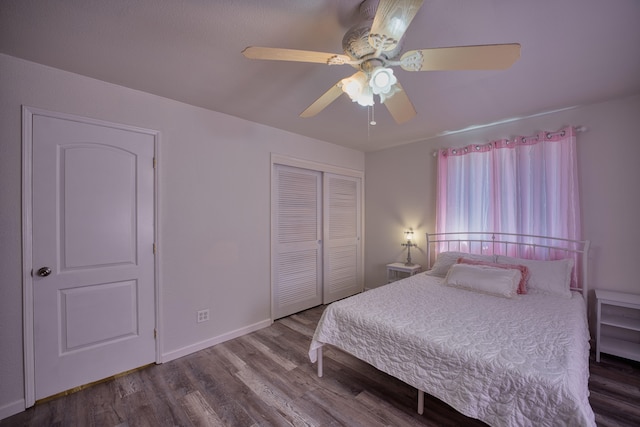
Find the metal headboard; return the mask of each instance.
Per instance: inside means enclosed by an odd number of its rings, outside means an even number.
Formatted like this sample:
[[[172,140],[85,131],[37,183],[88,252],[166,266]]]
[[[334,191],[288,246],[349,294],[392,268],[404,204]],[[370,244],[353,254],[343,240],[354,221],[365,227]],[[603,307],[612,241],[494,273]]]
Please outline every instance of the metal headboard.
[[[445,233],[426,233],[426,240],[427,270],[432,267],[432,259],[437,253],[445,251],[455,251],[491,255],[506,255],[520,258],[533,259],[557,259],[574,258],[575,262],[574,273],[571,290],[581,292],[586,303],[588,295],[588,253],[590,244],[589,240],[580,241],[554,237],[511,233],[487,232],[449,232]]]

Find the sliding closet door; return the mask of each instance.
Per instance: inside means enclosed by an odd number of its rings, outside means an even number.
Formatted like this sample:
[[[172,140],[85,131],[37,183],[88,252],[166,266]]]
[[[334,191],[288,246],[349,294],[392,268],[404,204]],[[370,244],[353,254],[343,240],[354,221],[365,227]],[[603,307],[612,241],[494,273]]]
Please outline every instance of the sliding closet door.
[[[273,269],[273,318],[276,319],[322,304],[322,251],[321,247],[322,225],[322,176],[320,172],[274,164],[273,198],[274,228],[272,237],[274,250]]]
[[[323,199],[324,223],[324,269],[323,302],[326,304],[362,291],[363,287],[363,270],[361,252],[361,178],[324,173],[324,195]]]

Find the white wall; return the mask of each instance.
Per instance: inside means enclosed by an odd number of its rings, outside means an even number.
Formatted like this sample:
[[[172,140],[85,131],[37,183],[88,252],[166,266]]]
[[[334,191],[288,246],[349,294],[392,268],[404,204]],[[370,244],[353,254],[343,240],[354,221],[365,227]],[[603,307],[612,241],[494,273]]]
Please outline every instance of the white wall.
[[[557,130],[567,125],[586,126],[589,131],[578,134],[577,139],[583,238],[591,240],[590,287],[640,293],[640,282],[635,269],[640,261],[638,246],[640,242],[640,165],[640,95],[636,95],[500,125],[437,138],[400,147],[366,154],[367,187],[365,196],[366,212],[365,278],[368,287],[375,287],[385,283],[385,263],[406,259],[406,250],[400,247],[403,231],[408,227],[417,228],[420,248],[411,252],[415,263],[426,264],[424,252],[425,233],[435,230],[436,160],[432,155],[437,148],[462,146],[473,143],[481,143],[516,135],[530,135],[542,130]]]
[[[296,135],[152,95],[6,56],[0,55],[0,304],[0,419],[24,408],[23,357],[22,347],[21,216],[21,105],[29,106],[157,130],[161,132],[160,164],[160,272],[163,322],[159,330],[165,359],[177,357],[254,326],[268,324],[270,312],[270,154],[275,153],[356,170],[364,171],[364,153]],[[196,310],[210,308],[210,322],[196,324]]]

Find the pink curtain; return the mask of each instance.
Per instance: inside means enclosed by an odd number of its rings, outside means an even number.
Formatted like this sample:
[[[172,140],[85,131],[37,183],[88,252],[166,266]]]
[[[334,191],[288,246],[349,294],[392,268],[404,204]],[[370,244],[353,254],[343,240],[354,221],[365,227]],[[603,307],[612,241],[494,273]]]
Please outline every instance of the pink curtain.
[[[527,234],[579,240],[581,227],[580,221],[575,132],[571,126],[556,132],[542,132],[536,135],[498,140],[487,143],[439,150],[438,155],[437,208],[436,223],[436,232],[457,232],[486,231]]]

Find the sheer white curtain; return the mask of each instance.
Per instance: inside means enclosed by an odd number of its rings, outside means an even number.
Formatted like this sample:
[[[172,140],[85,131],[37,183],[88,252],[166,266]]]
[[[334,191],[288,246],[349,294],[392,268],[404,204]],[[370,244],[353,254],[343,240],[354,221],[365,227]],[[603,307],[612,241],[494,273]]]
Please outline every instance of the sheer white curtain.
[[[575,129],[568,127],[557,132],[543,132],[532,136],[498,140],[489,143],[439,150],[438,155],[437,210],[436,232],[466,232],[485,231],[528,234],[580,240],[580,221]]]

